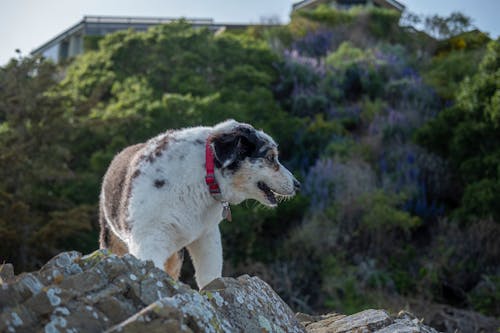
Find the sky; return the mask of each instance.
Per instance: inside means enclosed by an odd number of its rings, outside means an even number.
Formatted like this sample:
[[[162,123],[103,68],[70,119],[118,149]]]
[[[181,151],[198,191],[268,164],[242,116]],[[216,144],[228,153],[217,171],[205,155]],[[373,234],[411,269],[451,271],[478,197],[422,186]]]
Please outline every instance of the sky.
[[[5,65],[10,58],[17,56],[14,50],[21,49],[21,54],[26,55],[63,31],[81,20],[84,15],[148,16],[157,17],[213,18],[215,22],[226,23],[259,23],[263,18],[278,17],[282,23],[288,22],[292,4],[299,0],[142,0],[0,0],[0,66]],[[438,14],[444,17],[454,11],[460,11],[471,17],[475,26],[484,31],[489,33],[491,37],[496,38],[500,35],[500,0],[399,0],[410,11],[417,14]]]

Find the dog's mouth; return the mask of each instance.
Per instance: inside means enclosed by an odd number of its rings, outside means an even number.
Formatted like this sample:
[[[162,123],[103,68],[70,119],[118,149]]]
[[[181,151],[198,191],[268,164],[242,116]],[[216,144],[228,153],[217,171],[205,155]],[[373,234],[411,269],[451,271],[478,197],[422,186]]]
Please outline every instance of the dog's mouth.
[[[269,203],[274,206],[277,205],[277,199],[276,195],[277,193],[272,190],[271,189],[267,184],[261,181],[260,180],[257,184],[257,186],[264,194]]]

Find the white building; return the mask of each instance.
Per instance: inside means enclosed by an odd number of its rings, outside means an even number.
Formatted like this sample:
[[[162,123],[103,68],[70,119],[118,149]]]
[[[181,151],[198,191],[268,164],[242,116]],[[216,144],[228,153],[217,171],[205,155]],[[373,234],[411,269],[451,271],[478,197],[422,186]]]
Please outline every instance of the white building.
[[[31,55],[40,55],[46,58],[51,59],[55,62],[59,62],[76,56],[84,52],[86,47],[86,37],[101,36],[121,30],[126,30],[130,28],[136,31],[145,31],[149,28],[156,25],[170,23],[180,20],[176,18],[133,17],[97,16],[85,16],[82,20],[31,52]],[[206,27],[213,31],[217,31],[221,29],[230,29],[245,28],[250,25],[238,24],[220,24],[214,23],[212,19],[185,19],[185,21],[196,27]]]

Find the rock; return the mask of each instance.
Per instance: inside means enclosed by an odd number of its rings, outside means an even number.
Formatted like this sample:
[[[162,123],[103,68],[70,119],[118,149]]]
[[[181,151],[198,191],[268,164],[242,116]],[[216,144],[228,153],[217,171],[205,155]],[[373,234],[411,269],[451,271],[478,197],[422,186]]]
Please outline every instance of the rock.
[[[271,287],[259,278],[246,275],[236,278],[221,278],[212,282],[201,291],[192,290],[189,286],[173,280],[163,271],[155,267],[151,262],[139,260],[130,255],[120,257],[101,250],[85,256],[73,251],[62,253],[52,259],[38,271],[14,276],[12,267],[3,273],[0,285],[0,332],[131,332],[176,332],[189,333],[212,332],[277,332],[319,333],[328,332],[414,332],[435,333],[433,329],[422,325],[418,320],[408,314],[392,317],[382,310],[368,310],[349,316],[334,314],[323,316],[295,315]]]
[[[429,303],[420,301],[410,303],[410,310],[417,313],[425,319],[426,323],[439,330],[445,332],[499,332],[500,324],[500,318],[488,317],[476,312],[451,307],[447,305]]]
[[[12,264],[7,263],[5,264],[1,264],[0,267],[0,282],[7,282],[12,279],[14,278],[14,269]]]
[[[345,333],[350,332],[363,333],[367,332],[388,333],[439,333],[430,327],[423,324],[412,315],[406,312],[402,312],[396,317],[392,317],[384,311],[370,309],[348,316],[337,314],[331,314],[324,316],[310,316],[298,313],[297,317],[306,328],[308,333]]]
[[[236,279],[230,278],[221,278],[211,282],[202,292],[207,296],[218,313],[230,323],[233,332],[305,332],[304,328],[299,323],[291,309],[284,302],[272,289],[269,285],[257,277],[251,277],[246,274]]]
[[[108,332],[140,332],[146,330],[150,331],[156,327],[161,327],[165,331],[165,324],[169,327],[168,332],[288,332],[306,333],[304,329],[290,309],[268,285],[258,278],[245,275],[237,279],[229,278],[221,278],[214,281],[201,292],[192,291],[161,298],[135,315],[121,323],[111,328]]]
[[[230,278],[218,279],[206,290],[199,292],[182,283],[173,281],[165,272],[156,268],[152,263],[139,260],[128,254],[121,258],[106,251],[97,251],[85,257],[75,251],[62,253],[52,259],[37,272],[22,274],[16,277],[11,276],[0,288],[0,297],[1,314],[0,331],[12,332],[57,331],[72,332],[76,330],[83,332],[107,331],[140,332],[260,332],[306,332],[290,309],[268,285],[260,279],[244,276],[237,279]]]
[[[325,333],[334,332],[338,333],[347,332],[372,332],[385,327],[393,323],[393,321],[389,315],[385,311],[379,310],[374,310],[370,309],[349,316],[345,316],[336,314],[326,316],[320,320],[306,324],[307,331],[311,333]]]

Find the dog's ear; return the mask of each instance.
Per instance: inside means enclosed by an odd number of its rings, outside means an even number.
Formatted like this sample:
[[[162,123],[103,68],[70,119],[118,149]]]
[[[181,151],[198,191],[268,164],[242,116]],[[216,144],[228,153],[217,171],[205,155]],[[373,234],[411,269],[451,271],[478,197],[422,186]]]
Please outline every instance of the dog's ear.
[[[214,149],[214,153],[216,161],[216,165],[221,168],[226,168],[236,164],[235,162],[239,161],[252,154],[256,147],[256,146],[252,139],[251,131],[245,128],[244,130],[238,129],[230,133],[226,133],[216,136],[212,140]]]

